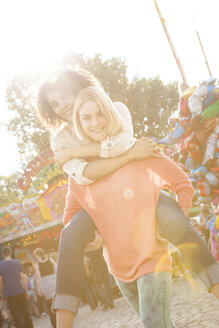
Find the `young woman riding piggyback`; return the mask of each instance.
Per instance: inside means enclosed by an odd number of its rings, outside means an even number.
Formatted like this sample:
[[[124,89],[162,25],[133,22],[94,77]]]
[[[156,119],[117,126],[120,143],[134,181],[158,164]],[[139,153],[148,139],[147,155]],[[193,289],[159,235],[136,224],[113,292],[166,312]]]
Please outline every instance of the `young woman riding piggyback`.
[[[95,78],[87,72],[68,69],[61,71],[54,80],[49,80],[41,86],[39,97],[39,114],[47,128],[59,130],[52,139],[51,143],[57,162],[62,165],[68,174],[73,177],[78,184],[85,185],[92,184],[122,167],[128,163],[139,158],[136,154],[131,156],[127,155],[134,147],[141,149],[141,157],[159,158],[156,145],[153,140],[147,139],[134,141],[131,118],[127,107],[120,102],[113,105],[119,113],[123,123],[117,134],[111,134],[100,140],[90,138],[89,142],[76,136],[72,123],[72,114],[75,97],[80,90],[93,85],[101,89]],[[157,204],[157,221],[161,236],[167,239],[177,246],[193,243],[194,247],[182,247],[181,251],[195,273],[197,273],[206,287],[217,295],[218,278],[218,267],[206,246],[186,219],[183,211],[187,214],[191,201],[181,204],[183,212],[174,200],[161,190]],[[78,302],[80,291],[81,276],[83,265],[83,253],[86,246],[94,237],[95,226],[87,213],[81,209],[63,230],[60,245],[59,259],[58,263],[69,263],[69,259],[64,253],[64,249],[68,249],[69,253],[72,257],[72,262],[77,264],[65,273],[58,268],[56,295],[54,305],[56,309],[77,313]],[[188,182],[187,194],[192,194],[191,186]],[[93,157],[98,158],[94,161],[85,160]],[[60,129],[60,123],[66,122],[64,127]],[[145,191],[145,197],[149,192]]]

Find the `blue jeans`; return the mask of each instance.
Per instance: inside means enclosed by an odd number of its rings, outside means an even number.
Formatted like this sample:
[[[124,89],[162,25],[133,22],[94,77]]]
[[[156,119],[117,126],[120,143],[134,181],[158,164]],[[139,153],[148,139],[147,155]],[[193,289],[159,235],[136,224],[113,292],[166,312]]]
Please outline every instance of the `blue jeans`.
[[[116,280],[118,286],[121,292],[127,301],[140,317],[141,320],[145,328],[171,328],[175,327],[172,322],[170,313],[171,295],[171,272],[158,272],[156,273],[150,273],[146,274],[131,282],[123,282],[117,279]]]
[[[59,247],[57,269],[56,293],[53,305],[53,309],[64,309],[73,313],[77,313],[82,281],[84,249],[88,243],[94,240],[94,232],[96,228],[90,216],[82,209],[73,218],[62,230]],[[165,238],[179,248],[182,255],[192,269],[199,277],[208,291],[212,285],[219,282],[219,266],[215,260],[207,246],[193,227],[186,218],[183,213],[177,202],[165,192],[161,191],[159,197],[157,208],[157,222],[161,237]]]

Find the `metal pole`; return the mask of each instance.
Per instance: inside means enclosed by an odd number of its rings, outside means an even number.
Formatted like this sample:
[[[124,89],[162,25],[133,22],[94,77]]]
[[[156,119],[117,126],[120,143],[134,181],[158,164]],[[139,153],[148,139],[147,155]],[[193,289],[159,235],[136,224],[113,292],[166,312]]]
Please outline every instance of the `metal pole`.
[[[203,55],[205,59],[205,63],[207,67],[210,77],[212,77],[212,74],[209,66],[205,52],[198,32],[195,28],[195,30],[202,50]]]
[[[172,42],[168,31],[166,26],[164,18],[162,16],[156,0],[153,0],[157,11],[161,22],[165,33],[169,43],[174,57],[179,70],[183,81],[188,84],[186,76],[179,58],[177,55],[176,51]]]

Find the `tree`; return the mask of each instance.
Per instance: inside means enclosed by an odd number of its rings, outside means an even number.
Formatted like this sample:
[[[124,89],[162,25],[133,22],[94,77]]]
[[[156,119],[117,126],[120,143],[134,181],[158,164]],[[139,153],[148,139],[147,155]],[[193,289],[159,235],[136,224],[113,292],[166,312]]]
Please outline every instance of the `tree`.
[[[100,54],[96,54],[93,58],[89,57],[84,57],[83,54],[78,54],[72,53],[64,58],[64,63],[67,64],[74,65],[78,65],[92,73],[95,77],[99,79],[104,89],[109,95],[113,101],[119,101],[126,102],[128,88],[127,67],[125,61],[119,58],[115,57],[109,59],[103,60]]]
[[[10,119],[6,126],[11,133],[16,136],[17,140],[18,150],[20,154],[23,165],[30,160],[31,156],[35,155],[40,152],[49,147],[49,135],[41,125],[36,116],[35,110],[36,106],[36,79],[22,76],[15,76],[8,85],[6,92],[6,98],[9,110],[14,111],[14,117]]]
[[[17,185],[17,181],[18,177],[17,174],[13,174],[13,175],[8,177],[0,176],[0,208],[7,205],[13,201],[17,201],[18,200],[22,197],[23,193],[18,187]]]
[[[132,115],[135,135],[137,137],[141,137],[146,135],[150,137],[154,136],[159,139],[168,133],[168,117],[177,109],[177,105],[179,100],[176,83],[172,83],[165,85],[162,82],[159,77],[152,79],[141,78],[135,77],[129,86],[127,103]]]

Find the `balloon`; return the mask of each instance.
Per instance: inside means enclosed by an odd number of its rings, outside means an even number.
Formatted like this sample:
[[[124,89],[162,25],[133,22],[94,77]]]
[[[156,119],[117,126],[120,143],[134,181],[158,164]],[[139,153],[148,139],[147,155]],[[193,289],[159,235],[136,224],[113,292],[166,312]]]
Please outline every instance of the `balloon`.
[[[201,83],[195,92],[195,95],[199,97],[201,99],[202,99],[207,96],[208,92],[208,87],[206,82],[202,82],[204,83]]]
[[[217,135],[219,132],[219,122],[217,126],[214,131],[215,132],[212,132],[208,139],[205,153],[204,158],[202,164],[204,164],[208,162],[209,160],[214,158],[215,151],[217,142]]]
[[[209,186],[208,182],[206,182],[203,178],[201,181],[200,179],[197,183],[198,188],[200,195],[200,196],[204,197],[209,195],[211,190],[210,186]]]
[[[191,124],[190,118],[188,118],[183,120],[178,124],[176,125],[176,129],[169,135],[158,141],[157,142],[161,144],[172,145],[176,144],[189,129]]]
[[[183,94],[184,97],[188,97],[194,93],[196,91],[197,87],[196,86],[192,86],[194,87],[188,88],[186,89]]]
[[[209,196],[205,196],[207,197],[198,197],[198,202],[204,204],[209,204],[211,201],[211,197]]]
[[[206,179],[209,184],[215,187],[218,185],[219,181],[215,175],[213,173],[209,172],[205,175],[205,177]]]
[[[213,85],[208,85],[208,94],[206,98],[203,102],[204,109],[205,108],[207,107],[216,100],[219,96],[219,88],[218,88]]]
[[[196,94],[192,94],[188,99],[188,106],[193,116],[197,116],[201,114],[202,110],[202,102],[200,98]]]
[[[219,114],[219,99],[206,108],[204,110],[201,115],[202,119],[210,119],[214,117],[218,114]]]
[[[188,166],[190,170],[194,170],[198,168],[198,163],[192,158],[188,157],[186,161],[186,165]]]
[[[197,169],[193,170],[191,170],[191,174],[196,177],[200,178],[201,177],[205,177],[203,176],[207,173],[207,169],[203,166],[198,167]]]

